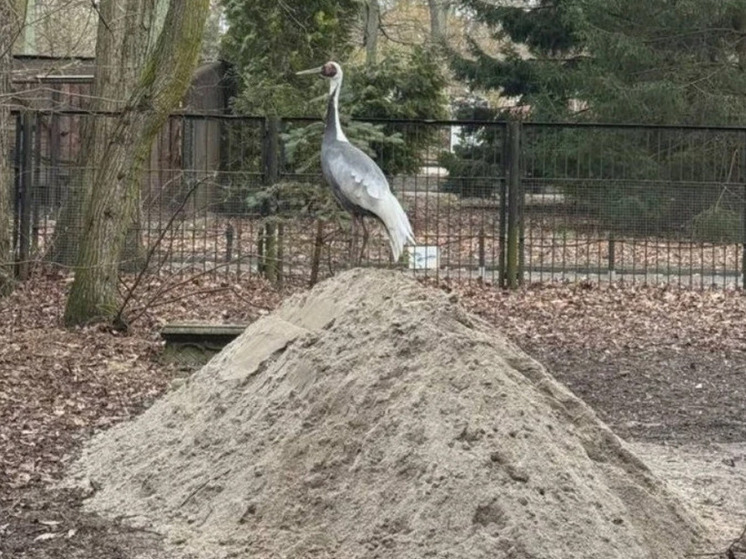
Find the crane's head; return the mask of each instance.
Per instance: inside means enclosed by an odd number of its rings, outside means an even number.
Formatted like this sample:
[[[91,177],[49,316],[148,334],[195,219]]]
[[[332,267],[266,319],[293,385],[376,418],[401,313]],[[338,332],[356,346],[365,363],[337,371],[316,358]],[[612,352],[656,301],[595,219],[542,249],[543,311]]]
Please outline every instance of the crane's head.
[[[322,77],[330,80],[330,93],[332,92],[341,84],[343,75],[341,66],[337,62],[330,61],[320,67],[302,71],[295,73],[299,75],[317,74]]]

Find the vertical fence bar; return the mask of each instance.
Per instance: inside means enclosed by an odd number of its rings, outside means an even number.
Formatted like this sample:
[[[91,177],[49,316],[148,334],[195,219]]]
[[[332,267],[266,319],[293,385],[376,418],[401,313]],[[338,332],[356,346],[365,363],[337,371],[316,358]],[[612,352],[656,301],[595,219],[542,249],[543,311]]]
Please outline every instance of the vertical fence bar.
[[[518,150],[518,161],[516,165],[517,184],[516,199],[516,215],[517,225],[518,247],[517,280],[519,286],[524,283],[525,257],[525,230],[524,226],[525,222],[524,218],[525,212],[525,195],[524,182],[521,174],[522,170],[521,155],[521,144],[519,141]]]
[[[519,275],[520,215],[519,191],[520,187],[520,134],[521,130],[519,121],[511,121],[508,126],[509,147],[508,168],[508,181],[509,179],[507,198],[508,213],[507,220],[507,254],[506,258],[507,286],[511,289],[517,288],[519,282],[518,273]]]
[[[58,201],[62,200],[60,179],[62,152],[62,134],[61,119],[60,115],[55,112],[50,116],[49,141],[49,151],[50,165],[48,181],[46,193],[44,200],[45,207],[43,217],[42,231],[43,243],[47,247],[51,236],[48,219],[50,210],[57,210]],[[61,94],[60,90],[55,88],[52,93],[53,105],[58,106],[60,102]]]
[[[48,166],[44,166],[42,162],[42,154],[44,149],[48,159],[49,142],[44,143],[41,131],[43,127],[40,115],[36,115],[35,132],[33,136],[34,146],[32,185],[30,196],[31,216],[29,225],[30,229],[29,254],[33,254],[38,249],[40,216],[42,203],[40,185],[44,184],[49,185]],[[45,175],[42,179],[42,171],[43,165],[45,168]]]
[[[12,238],[11,245],[14,257],[18,252],[19,218],[19,213],[21,192],[22,152],[23,154],[22,145],[23,137],[22,118],[20,113],[14,113],[15,117],[15,126],[14,133],[15,137],[13,169],[14,174],[13,193]],[[16,273],[15,266],[14,267],[14,273]]]
[[[33,176],[33,129],[35,122],[35,115],[29,112],[24,112],[18,122],[22,131],[21,148],[20,162],[19,185],[17,204],[18,241],[16,257],[16,276],[21,282],[28,278],[30,268],[29,263],[31,251],[31,223],[32,201],[31,192]]]
[[[741,225],[742,229],[741,234],[742,251],[741,258],[741,287],[746,291],[746,133],[742,131],[741,136],[740,148],[741,154],[739,179],[742,184],[743,193],[741,207],[742,214],[741,217],[742,220]],[[736,251],[736,259],[738,258]],[[736,286],[738,282],[736,278]]]
[[[260,236],[260,247],[263,260],[261,268],[269,281],[273,283],[279,283],[282,273],[282,263],[278,261],[278,243],[283,241],[277,237],[277,226],[272,215],[274,209],[270,200],[266,197],[263,206],[263,214],[268,219],[263,228],[263,232]],[[268,117],[264,124],[264,135],[262,159],[263,163],[263,178],[264,186],[268,188],[277,183],[279,176],[279,148],[280,120],[276,117]]]
[[[502,129],[502,143],[503,149],[502,157],[503,177],[500,183],[499,218],[498,259],[498,268],[499,286],[503,288],[507,287],[507,273],[506,266],[507,252],[506,247],[507,241],[506,237],[507,225],[507,216],[508,212],[507,205],[507,196],[509,169],[509,152],[507,127]]]

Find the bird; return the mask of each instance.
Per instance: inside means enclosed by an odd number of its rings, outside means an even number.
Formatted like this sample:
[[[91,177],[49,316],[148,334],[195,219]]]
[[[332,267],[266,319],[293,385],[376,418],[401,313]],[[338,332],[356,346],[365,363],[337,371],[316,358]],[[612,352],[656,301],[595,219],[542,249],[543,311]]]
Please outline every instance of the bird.
[[[393,262],[397,263],[407,243],[417,244],[410,222],[400,203],[391,191],[389,184],[382,170],[365,152],[350,143],[341,127],[339,115],[339,96],[343,78],[343,71],[338,63],[331,61],[319,67],[297,72],[297,75],[317,74],[329,81],[329,94],[321,152],[321,161],[322,173],[340,205],[351,214],[354,223],[360,223],[363,229],[363,239],[360,258],[365,250],[368,234],[364,221],[364,217],[373,217],[382,223],[388,235]]]

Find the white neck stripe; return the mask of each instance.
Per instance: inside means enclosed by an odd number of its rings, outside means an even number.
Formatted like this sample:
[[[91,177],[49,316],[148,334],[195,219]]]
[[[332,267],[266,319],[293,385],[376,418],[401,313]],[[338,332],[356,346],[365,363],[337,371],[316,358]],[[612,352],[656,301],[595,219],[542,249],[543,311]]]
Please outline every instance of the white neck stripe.
[[[339,92],[341,88],[341,80],[338,81],[333,79],[330,82],[330,93],[333,97],[334,117],[334,121],[336,136],[339,141],[347,142],[348,140],[341,127],[339,116],[338,104],[339,96]]]

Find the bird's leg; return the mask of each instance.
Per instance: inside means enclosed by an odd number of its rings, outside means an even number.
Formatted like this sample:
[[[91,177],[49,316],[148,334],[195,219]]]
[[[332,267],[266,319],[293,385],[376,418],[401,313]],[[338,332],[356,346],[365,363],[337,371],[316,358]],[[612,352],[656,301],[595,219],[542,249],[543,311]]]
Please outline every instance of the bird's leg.
[[[349,252],[348,256],[351,268],[356,264],[356,258],[357,254],[356,250],[357,228],[357,216],[353,214],[351,217],[350,229],[350,233]]]
[[[364,255],[365,250],[367,246],[368,238],[368,231],[365,224],[365,218],[361,216],[360,218],[360,222],[363,232],[362,244],[361,249],[359,255],[359,263],[361,263]]]

